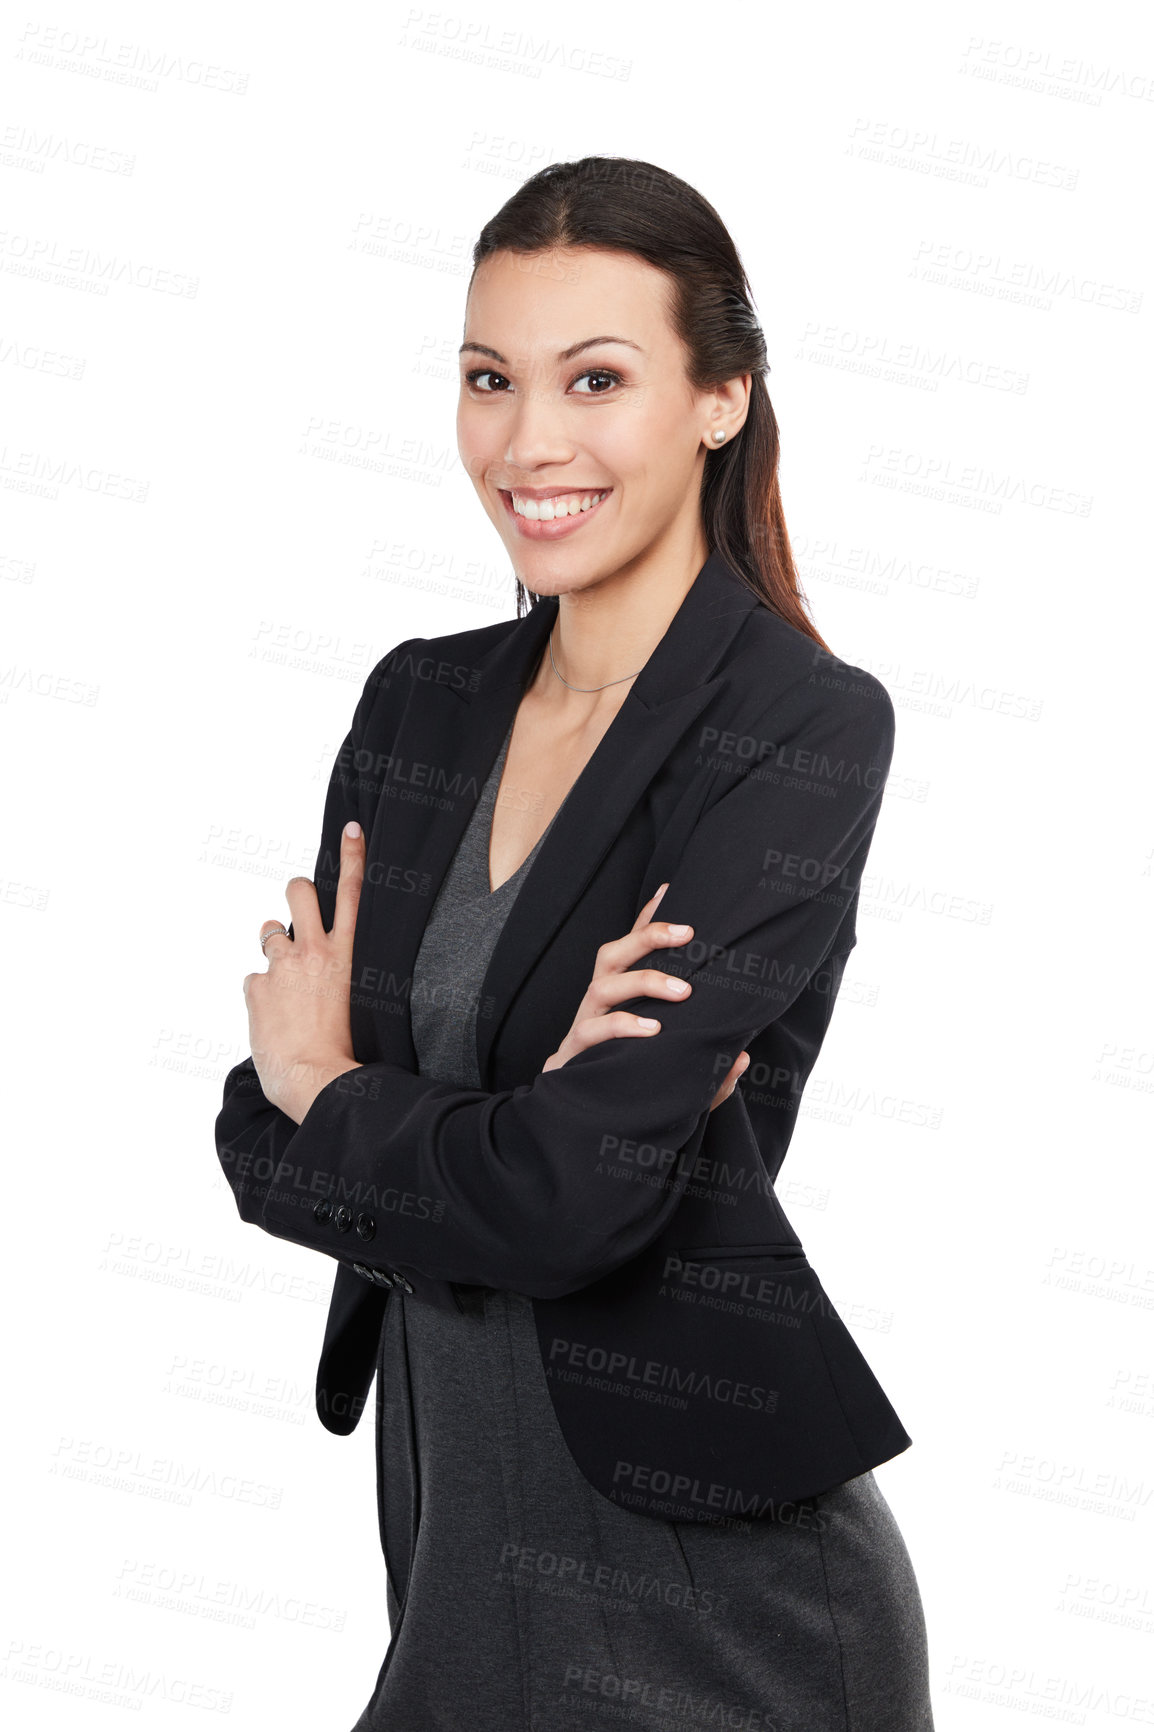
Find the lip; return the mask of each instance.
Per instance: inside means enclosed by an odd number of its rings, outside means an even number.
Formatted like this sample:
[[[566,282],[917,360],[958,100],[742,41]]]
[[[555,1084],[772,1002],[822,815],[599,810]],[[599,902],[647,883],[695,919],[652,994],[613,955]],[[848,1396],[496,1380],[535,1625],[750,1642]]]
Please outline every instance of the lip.
[[[511,490],[498,489],[507,513],[514,523],[519,534],[527,539],[550,540],[563,538],[576,532],[593,518],[613,495],[613,489],[593,489],[589,491],[602,491],[605,495],[599,503],[576,515],[550,521],[531,521],[520,515],[514,509]],[[532,496],[542,498],[557,497],[585,491],[571,487],[553,489],[533,490]]]

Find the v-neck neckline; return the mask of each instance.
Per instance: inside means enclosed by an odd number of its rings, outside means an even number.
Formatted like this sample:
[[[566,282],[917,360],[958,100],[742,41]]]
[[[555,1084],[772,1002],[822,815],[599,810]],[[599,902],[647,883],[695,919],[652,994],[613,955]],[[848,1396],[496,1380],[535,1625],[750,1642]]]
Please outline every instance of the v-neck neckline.
[[[495,897],[525,873],[535,858],[585,768],[581,770],[530,852],[513,873],[494,888],[491,884],[491,855],[492,833],[500,787],[503,777],[505,763],[516,722],[515,714],[490,775],[491,789],[483,852],[483,867],[487,898]]]

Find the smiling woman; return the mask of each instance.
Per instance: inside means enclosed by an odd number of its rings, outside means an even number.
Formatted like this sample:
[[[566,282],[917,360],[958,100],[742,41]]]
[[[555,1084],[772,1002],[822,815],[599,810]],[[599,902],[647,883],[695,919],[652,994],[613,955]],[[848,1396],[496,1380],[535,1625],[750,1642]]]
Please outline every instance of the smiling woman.
[[[457,430],[463,464],[516,573],[517,619],[395,646],[369,677],[330,779],[314,879],[289,883],[290,929],[266,922],[267,973],[246,978],[251,1054],[226,1079],[216,1145],[243,1219],[337,1263],[317,1382],[317,1411],[330,1432],[354,1429],[375,1372],[378,1511],[391,1631],[377,1683],[354,1731],[575,1732],[606,1711],[650,1732],[697,1724],[813,1732],[932,1732],[924,1619],[912,1560],[872,1471],[912,1442],[782,1209],[775,1185],[856,937],[856,907],[894,747],[894,707],[879,680],[830,653],[804,608],[782,515],[764,343],[734,243],[713,208],[686,183],[650,164],[595,157],[546,168],[517,191],[478,238],[466,306]]]

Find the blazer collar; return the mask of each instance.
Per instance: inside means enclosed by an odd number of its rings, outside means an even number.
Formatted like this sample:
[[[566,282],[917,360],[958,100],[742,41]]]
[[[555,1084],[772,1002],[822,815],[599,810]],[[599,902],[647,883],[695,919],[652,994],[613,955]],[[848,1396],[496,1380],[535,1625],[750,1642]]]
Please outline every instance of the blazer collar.
[[[404,871],[383,873],[353,977],[380,976],[380,963],[387,958],[387,976],[404,999],[403,1014],[370,1016],[374,996],[354,989],[351,1009],[354,1052],[364,1063],[375,1056],[413,1070],[417,1067],[407,1007],[412,974],[424,927],[558,613],[556,596],[539,599],[457,685],[417,679],[389,760],[400,782],[420,780],[429,797],[413,798],[411,788],[386,790],[374,826],[385,826],[370,855]],[[713,673],[759,597],[716,553],[711,553],[560,809],[509,911],[489,963],[478,1004],[476,1052],[481,1086],[488,1089],[493,1044],[519,987],[581,894],[647,786],[721,682]],[[656,885],[637,897],[638,909]]]
[[[709,555],[664,634],[633,683],[622,708],[639,705],[649,712],[661,708],[666,702],[683,697],[707,681],[748,612],[759,603],[759,598],[716,552]],[[560,604],[557,597],[542,597],[511,629],[481,666],[474,688],[448,687],[473,706],[496,700],[511,685],[518,686],[518,701],[557,618]]]

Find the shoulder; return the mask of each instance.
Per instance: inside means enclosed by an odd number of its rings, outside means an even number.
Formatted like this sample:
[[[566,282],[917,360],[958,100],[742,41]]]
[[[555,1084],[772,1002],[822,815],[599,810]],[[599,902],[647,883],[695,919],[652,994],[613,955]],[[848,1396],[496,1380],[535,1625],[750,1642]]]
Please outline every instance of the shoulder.
[[[375,664],[365,683],[354,719],[354,733],[362,738],[370,726],[375,730],[398,718],[415,686],[425,683],[463,690],[474,689],[486,658],[520,622],[506,619],[481,627],[433,637],[413,636],[395,645]]]
[[[522,623],[519,619],[505,619],[489,625],[437,636],[412,640],[406,661],[413,678],[465,691],[475,690],[483,668],[493,651]]]
[[[838,657],[763,605],[751,610],[727,670],[742,686],[745,700],[762,725],[775,728],[780,736],[803,732],[852,730],[872,750],[892,754],[896,720],[893,702],[884,683],[869,670]]]
[[[413,637],[396,646],[383,657],[370,675],[369,684],[376,688],[390,688],[399,683],[411,686],[418,681],[467,689],[474,687],[485,662],[494,649],[518,626],[519,620],[505,619],[488,625],[433,637]]]

